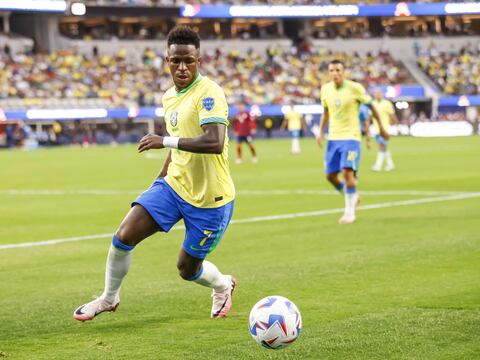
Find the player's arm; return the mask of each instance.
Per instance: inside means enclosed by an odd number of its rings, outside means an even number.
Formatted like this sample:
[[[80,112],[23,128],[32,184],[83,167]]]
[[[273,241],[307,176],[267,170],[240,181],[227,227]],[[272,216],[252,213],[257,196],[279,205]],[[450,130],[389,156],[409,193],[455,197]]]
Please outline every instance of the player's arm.
[[[281,124],[280,129],[282,131],[286,129],[288,124],[288,120],[285,116]]]
[[[323,115],[321,119],[320,126],[320,130],[319,135],[317,138],[317,144],[320,146],[318,147],[322,147],[324,139],[324,135],[326,127],[329,121],[329,114],[328,107],[325,107],[324,105],[324,111]]]
[[[391,114],[390,117],[390,124],[394,125],[397,124],[398,124],[398,118],[395,113],[393,114]]]
[[[220,123],[207,123],[202,126],[204,133],[201,135],[194,138],[165,137],[151,134],[144,136],[140,141],[138,148],[138,153],[153,149],[161,149],[166,147],[170,148],[174,148],[185,151],[194,153],[211,154],[220,154],[223,152],[226,128],[227,128],[226,124]]]
[[[157,178],[161,178],[166,176],[167,174],[168,167],[171,161],[171,149],[168,153],[162,168]]]
[[[234,118],[233,118],[232,122],[234,135],[237,136],[239,135],[238,128],[238,121],[236,117]]]
[[[371,121],[369,116],[365,121],[364,123],[365,127],[365,140],[367,148],[368,149],[370,149],[371,145],[370,144],[370,127]]]
[[[257,124],[256,119],[257,118],[253,117],[251,119],[251,134],[254,135],[256,134],[257,130]]]
[[[301,128],[303,132],[304,130],[304,133],[307,129],[307,125],[305,120],[303,116],[301,118]]]
[[[366,104],[370,109],[373,116],[373,117],[377,123],[380,131],[380,135],[386,140],[390,139],[389,138],[389,135],[384,128],[380,120],[380,117],[378,112],[376,108],[372,103],[367,103],[369,104]]]

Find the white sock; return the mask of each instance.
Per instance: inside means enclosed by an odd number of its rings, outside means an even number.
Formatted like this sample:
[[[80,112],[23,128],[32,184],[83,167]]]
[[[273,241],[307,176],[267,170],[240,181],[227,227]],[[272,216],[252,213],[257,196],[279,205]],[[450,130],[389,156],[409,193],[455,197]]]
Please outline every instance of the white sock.
[[[194,282],[207,287],[215,289],[215,291],[219,292],[224,290],[228,288],[230,284],[229,285],[229,280],[227,276],[223,275],[214,264],[210,262],[205,260],[202,265],[203,270],[201,274]]]
[[[388,151],[386,151],[385,154],[387,165],[387,166],[392,167],[394,166],[394,164],[393,160],[391,156],[391,153]]]
[[[376,162],[374,166],[376,168],[381,169],[383,165],[383,163],[385,159],[385,152],[381,151],[380,150],[377,154]]]
[[[357,193],[347,193],[346,191],[345,196],[345,215],[354,215],[355,213],[355,209],[357,198]]]
[[[298,138],[294,138],[293,140],[292,138],[292,148],[291,150],[293,154],[299,154],[301,151],[300,146],[300,142]]]
[[[131,263],[132,255],[132,251],[121,250],[111,244],[108,254],[106,266],[105,281],[105,288],[101,297],[109,303],[113,303],[117,294],[119,292],[122,281],[129,269]]]

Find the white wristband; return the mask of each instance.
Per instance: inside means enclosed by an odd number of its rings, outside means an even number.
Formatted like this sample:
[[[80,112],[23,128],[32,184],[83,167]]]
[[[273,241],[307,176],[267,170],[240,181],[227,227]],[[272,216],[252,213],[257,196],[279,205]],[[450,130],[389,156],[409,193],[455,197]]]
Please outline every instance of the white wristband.
[[[168,136],[163,138],[163,144],[165,148],[173,148],[178,149],[179,137],[172,137]]]

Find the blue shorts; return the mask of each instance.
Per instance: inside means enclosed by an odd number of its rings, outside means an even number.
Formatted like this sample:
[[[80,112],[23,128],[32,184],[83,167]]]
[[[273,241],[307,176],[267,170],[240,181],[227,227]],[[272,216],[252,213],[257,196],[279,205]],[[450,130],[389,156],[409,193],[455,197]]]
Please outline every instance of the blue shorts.
[[[358,171],[361,152],[361,142],[356,140],[330,140],[329,139],[325,156],[325,171],[327,174],[334,173],[339,173],[342,169],[349,168],[353,169],[355,172]]]
[[[186,229],[186,233],[183,245],[184,251],[195,258],[203,259],[211,252],[215,249],[223,235],[232,217],[234,205],[234,201],[218,208],[197,208],[188,203],[179,196],[176,193],[167,183],[163,178],[155,180],[152,186],[138,197],[132,204],[132,206],[139,204],[147,210],[147,211],[158,224],[163,231],[167,232],[183,217]]]
[[[289,130],[289,131],[291,138],[294,138],[295,139],[300,137],[300,130]]]
[[[376,141],[379,145],[383,145],[387,146],[388,145],[388,141],[384,139],[381,135],[376,135],[375,137]]]
[[[252,136],[237,136],[237,143],[239,143],[239,144],[243,142],[248,143],[246,144],[250,144],[254,141],[253,140]]]

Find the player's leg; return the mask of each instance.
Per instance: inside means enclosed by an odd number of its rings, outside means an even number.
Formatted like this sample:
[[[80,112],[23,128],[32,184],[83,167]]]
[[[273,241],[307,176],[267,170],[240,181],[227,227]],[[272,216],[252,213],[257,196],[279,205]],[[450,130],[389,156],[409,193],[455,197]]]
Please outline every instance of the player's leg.
[[[242,147],[243,137],[239,136],[237,138],[236,155],[237,153],[236,162],[238,164],[239,164],[243,162],[242,155]]]
[[[181,211],[184,215],[186,229],[186,236],[181,250],[179,256],[177,265],[180,276],[184,279],[213,289],[213,302],[212,306],[211,317],[225,317],[228,313],[232,305],[232,296],[236,283],[234,278],[230,275],[223,275],[214,264],[204,259],[211,252],[215,249],[229,224],[233,211],[233,202],[219,208],[209,209],[201,209],[195,208],[188,204],[184,204]]]
[[[360,158],[360,151],[361,145],[359,141],[355,141],[346,141],[343,146],[341,153],[341,165],[343,176],[345,180],[345,207],[344,214],[339,222],[343,224],[355,222],[356,218],[356,208],[358,200],[357,185],[357,181],[355,176],[356,170],[357,172]]]
[[[325,154],[325,170],[327,179],[334,187],[339,193],[343,195],[344,191],[344,182],[340,180],[339,175],[341,169],[340,164],[341,159],[339,150],[339,141],[328,141],[327,148]]]
[[[257,163],[258,162],[258,158],[257,155],[256,150],[253,144],[253,139],[250,135],[247,139],[247,144],[250,150],[252,157],[252,161],[253,163]]]
[[[136,205],[131,209],[122,222],[112,239],[112,243],[109,249],[106,263],[105,280],[105,285],[104,290],[101,296],[95,300],[79,307],[74,313],[74,318],[81,321],[91,320],[97,315],[105,311],[115,311],[120,302],[119,293],[122,282],[129,270],[132,259],[132,252],[137,244],[141,241],[159,230],[159,226],[142,206]]]
[[[291,132],[292,142],[291,153],[295,155],[299,155],[301,153],[300,140],[299,141],[300,135],[300,131],[298,130],[292,130]]]
[[[390,151],[388,148],[388,141],[385,141],[385,146],[384,144],[385,150],[385,155],[386,163],[385,170],[388,171],[392,171],[395,167]]]
[[[376,161],[373,167],[372,168],[373,171],[381,171],[383,166],[383,164],[386,158],[386,145],[385,141],[380,135],[376,135],[376,140],[379,146],[379,150],[377,153]]]
[[[129,269],[132,258],[132,251],[139,242],[160,230],[168,232],[173,225],[180,220],[181,215],[172,196],[169,192],[166,184],[163,179],[157,179],[153,185],[132,203],[132,208],[124,219],[113,237],[107,258],[105,277],[105,287],[101,296],[97,299],[78,308],[74,313],[74,318],[81,321],[90,320],[102,312],[115,310],[119,302],[119,292],[121,284]]]
[[[351,169],[344,169],[342,171],[345,181],[345,207],[344,214],[339,221],[342,224],[354,222],[356,218],[356,206],[358,199],[358,195],[357,191],[356,186],[355,172]]]

